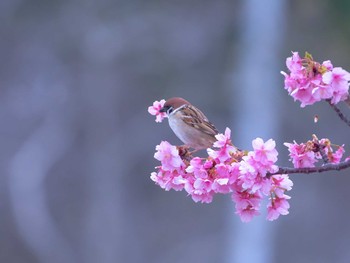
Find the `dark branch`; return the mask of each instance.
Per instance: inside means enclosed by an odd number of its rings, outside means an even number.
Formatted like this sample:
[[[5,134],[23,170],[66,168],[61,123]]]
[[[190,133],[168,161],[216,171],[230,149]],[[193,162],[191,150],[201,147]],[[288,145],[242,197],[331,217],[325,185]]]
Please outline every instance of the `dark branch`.
[[[342,162],[335,164],[328,163],[320,167],[300,168],[283,167],[279,167],[278,171],[274,173],[267,173],[267,177],[269,177],[276,174],[295,174],[297,173],[302,174],[319,173],[329,171],[337,171],[345,169],[350,167],[350,160]]]
[[[344,121],[349,127],[350,125],[350,120],[348,119],[347,118],[335,104],[332,104],[330,99],[325,100],[327,101],[332,108],[338,115],[342,121]]]
[[[329,163],[329,160],[324,150],[325,149],[320,148],[319,151],[320,154],[324,162],[325,163]]]

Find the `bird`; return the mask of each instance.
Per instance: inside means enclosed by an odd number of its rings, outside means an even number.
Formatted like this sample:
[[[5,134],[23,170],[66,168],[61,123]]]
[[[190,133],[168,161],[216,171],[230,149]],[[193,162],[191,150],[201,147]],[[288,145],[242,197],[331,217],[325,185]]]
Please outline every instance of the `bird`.
[[[219,133],[216,128],[200,110],[185,99],[178,97],[174,97],[167,100],[166,101],[160,111],[166,113],[168,118],[169,125],[177,137],[187,146],[196,150],[200,150],[212,147],[214,142],[218,140],[214,137]]]

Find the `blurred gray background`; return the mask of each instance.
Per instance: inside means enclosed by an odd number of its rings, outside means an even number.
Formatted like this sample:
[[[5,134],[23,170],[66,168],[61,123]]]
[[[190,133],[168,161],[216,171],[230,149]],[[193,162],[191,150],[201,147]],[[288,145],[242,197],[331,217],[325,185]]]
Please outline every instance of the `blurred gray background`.
[[[228,196],[217,196],[211,204],[196,204],[183,192],[164,192],[149,179],[150,174],[158,163],[153,158],[155,147],[162,139],[180,145],[166,123],[156,124],[146,109],[153,101],[174,96],[184,97],[203,110],[221,131],[230,126],[235,145],[250,150],[252,140],[257,137],[276,139],[280,165],[288,165],[288,153],[282,142],[307,141],[314,132],[321,138],[327,137],[337,144],[345,144],[349,155],[349,130],[324,102],[302,109],[284,91],[281,70],[286,70],[285,59],[293,51],[310,52],[319,62],[330,58],[335,65],[350,69],[350,1],[272,0],[163,1],[119,0],[82,1],[0,0],[0,10],[0,262],[52,263],[88,262],[202,262],[350,262],[350,212],[349,171],[310,175],[294,175],[290,214],[274,222],[266,222],[265,214],[244,225],[234,213],[234,205]],[[319,123],[313,123],[314,114],[319,116]]]

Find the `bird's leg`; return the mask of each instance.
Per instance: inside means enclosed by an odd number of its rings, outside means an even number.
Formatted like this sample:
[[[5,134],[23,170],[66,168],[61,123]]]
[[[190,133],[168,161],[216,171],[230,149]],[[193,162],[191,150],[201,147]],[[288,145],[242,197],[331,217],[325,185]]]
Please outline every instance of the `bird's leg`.
[[[190,148],[190,147],[186,145],[180,145],[182,146],[177,146],[177,147],[179,154],[179,155],[184,161],[188,161],[188,162],[193,158],[192,153],[194,153],[189,150]]]
[[[192,155],[197,152],[198,152],[198,150],[195,150],[188,152]]]

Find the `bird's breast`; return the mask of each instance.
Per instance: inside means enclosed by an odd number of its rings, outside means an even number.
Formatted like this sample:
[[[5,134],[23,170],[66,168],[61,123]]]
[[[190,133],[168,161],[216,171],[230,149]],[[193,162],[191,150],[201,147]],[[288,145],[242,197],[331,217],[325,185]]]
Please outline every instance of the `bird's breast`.
[[[185,123],[182,119],[182,116],[180,112],[175,112],[173,115],[169,116],[168,121],[169,121],[169,125],[177,137],[185,144],[193,148],[197,149],[201,149],[211,147],[215,139],[214,137],[204,133],[198,129],[190,125]]]

